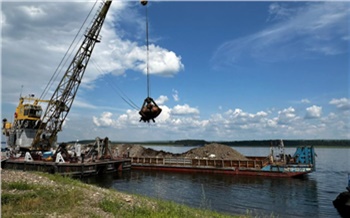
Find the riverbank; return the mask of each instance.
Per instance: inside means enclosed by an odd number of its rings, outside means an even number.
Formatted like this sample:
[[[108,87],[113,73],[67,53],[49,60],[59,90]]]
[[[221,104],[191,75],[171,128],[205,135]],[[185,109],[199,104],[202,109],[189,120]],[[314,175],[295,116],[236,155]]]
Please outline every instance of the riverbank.
[[[192,208],[171,202],[158,199],[153,199],[141,196],[126,194],[115,190],[102,188],[95,186],[86,184],[81,181],[62,176],[35,172],[28,172],[8,170],[1,170],[1,217],[95,217],[195,217],[233,217],[231,216],[210,211],[205,208],[201,209]],[[249,217],[244,215],[234,217]]]

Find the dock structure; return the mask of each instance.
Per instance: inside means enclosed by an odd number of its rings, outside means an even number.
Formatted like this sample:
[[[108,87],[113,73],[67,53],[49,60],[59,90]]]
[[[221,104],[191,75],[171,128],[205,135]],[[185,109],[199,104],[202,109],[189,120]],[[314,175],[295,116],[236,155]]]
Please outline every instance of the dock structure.
[[[68,176],[87,176],[126,171],[131,169],[131,163],[130,159],[122,159],[102,160],[98,160],[94,162],[78,163],[68,163],[66,162],[62,163],[42,161],[36,161],[38,160],[31,161],[27,161],[12,159],[8,159],[5,161],[1,162],[1,168],[5,169],[9,169],[27,171],[35,171],[44,172],[63,175]]]
[[[112,150],[107,137],[103,139],[97,137],[94,144],[83,146],[86,148],[82,149],[82,145],[77,142],[73,145],[69,146],[65,143],[60,144],[55,151],[48,151],[44,152],[40,151],[29,151],[16,154],[17,153],[5,153],[2,155],[1,168],[7,169],[27,171],[35,171],[44,172],[69,176],[87,176],[126,171],[131,169],[131,160],[127,158],[120,158],[115,156]]]

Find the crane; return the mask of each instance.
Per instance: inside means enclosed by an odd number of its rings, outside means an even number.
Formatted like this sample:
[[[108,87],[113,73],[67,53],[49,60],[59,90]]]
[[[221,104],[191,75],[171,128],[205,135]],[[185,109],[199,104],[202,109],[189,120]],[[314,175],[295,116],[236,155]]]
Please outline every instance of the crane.
[[[68,68],[65,73],[51,98],[41,121],[42,121],[32,143],[32,147],[37,148],[50,148],[52,143],[56,140],[57,134],[62,128],[63,123],[69,112],[77,92],[93,50],[97,42],[100,42],[99,34],[112,1],[106,1],[94,19],[92,25],[86,34],[84,39]]]
[[[43,151],[51,149],[56,144],[57,138],[57,133],[62,130],[62,126],[70,110],[77,93],[80,84],[96,43],[100,42],[100,38],[99,34],[112,1],[110,0],[105,1],[97,12],[90,27],[86,33],[84,39],[69,66],[58,85],[50,100],[45,100],[35,99],[31,97],[27,98],[27,100],[34,100],[34,103],[30,104],[23,104],[24,99],[26,98],[20,97],[20,103],[16,110],[15,117],[13,125],[5,119],[3,121],[3,134],[8,136],[8,145],[22,149],[31,150],[39,150]],[[40,105],[37,105],[38,102],[45,102],[48,104],[42,117],[41,118],[42,109]],[[24,123],[33,124],[31,125],[24,125]]]

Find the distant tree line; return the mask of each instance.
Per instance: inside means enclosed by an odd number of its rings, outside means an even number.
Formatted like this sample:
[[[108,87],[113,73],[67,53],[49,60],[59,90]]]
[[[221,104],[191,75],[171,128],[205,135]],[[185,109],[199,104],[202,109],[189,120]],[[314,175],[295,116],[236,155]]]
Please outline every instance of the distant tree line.
[[[214,141],[196,140],[192,140],[189,139],[185,140],[180,140],[174,141],[173,145],[174,144],[188,146],[202,146],[206,144],[215,143],[222,144],[230,146],[255,146],[259,147],[270,146],[272,142],[273,143],[277,144],[275,142],[279,140],[255,140],[233,141]],[[335,147],[350,147],[350,140],[342,139],[340,140],[283,140],[283,144],[287,147],[306,146],[312,146]]]
[[[283,140],[283,144],[287,147],[306,146],[335,147],[350,147],[350,140]],[[258,147],[266,146],[270,146],[272,142],[277,141],[275,140],[248,140],[246,141],[228,141],[216,142],[218,143],[227,145],[232,146],[260,146]]]
[[[111,143],[122,144],[133,144],[156,145],[169,145],[190,146],[203,146],[207,144],[214,143],[222,144],[230,146],[246,146],[269,147],[270,145],[279,140],[255,140],[233,141],[210,141],[194,139],[183,139],[185,140],[165,141],[167,140],[161,141],[152,141],[136,142],[114,141]],[[307,146],[328,147],[350,147],[350,140],[344,139],[337,140],[283,140],[285,147]],[[79,140],[79,143],[83,144],[87,144],[94,143],[96,140]],[[75,143],[75,141],[70,141],[69,143]]]
[[[174,144],[188,146],[205,146],[203,145],[208,144],[210,143],[204,140],[199,140],[187,139],[185,140],[178,140],[174,141]]]

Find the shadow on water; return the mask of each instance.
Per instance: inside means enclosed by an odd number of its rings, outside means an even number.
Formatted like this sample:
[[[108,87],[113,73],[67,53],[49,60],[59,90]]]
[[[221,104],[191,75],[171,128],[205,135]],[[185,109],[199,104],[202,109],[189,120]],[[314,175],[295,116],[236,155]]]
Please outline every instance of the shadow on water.
[[[244,176],[236,176],[216,174],[182,173],[131,170],[133,171],[116,174],[111,174],[95,177],[83,178],[84,182],[107,188],[113,188],[120,191],[173,201],[195,207],[209,209],[230,214],[245,214],[248,212],[253,215],[263,216],[292,217],[324,217],[320,215],[317,189],[317,182],[313,179],[307,176],[302,178],[275,178]]]
[[[80,178],[78,179],[87,184],[97,185],[97,186],[105,188],[111,188],[116,181],[126,181],[130,179],[130,174],[131,174],[130,170],[125,172],[111,173],[99,175],[89,176]]]

